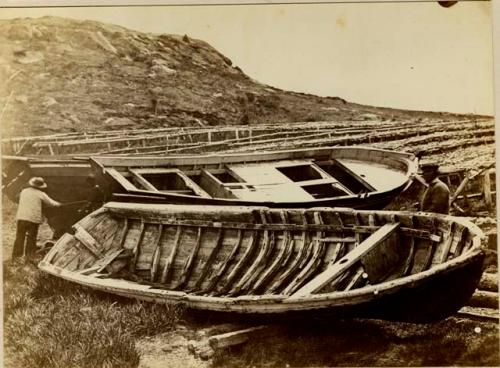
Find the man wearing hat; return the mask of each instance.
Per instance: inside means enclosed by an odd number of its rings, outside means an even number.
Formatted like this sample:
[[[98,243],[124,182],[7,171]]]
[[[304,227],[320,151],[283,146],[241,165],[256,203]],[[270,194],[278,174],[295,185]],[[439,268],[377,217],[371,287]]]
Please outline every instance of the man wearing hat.
[[[437,177],[440,173],[439,165],[435,164],[425,164],[420,166],[423,172],[422,176],[428,184],[428,187],[424,193],[420,206],[421,211],[445,214],[449,214],[449,209],[450,191],[446,184]]]
[[[42,206],[45,205],[51,207],[60,207],[60,203],[52,199],[43,191],[47,186],[43,178],[39,177],[34,177],[29,180],[29,186],[21,191],[20,196],[17,214],[17,224],[16,237],[12,254],[12,259],[25,255],[28,258],[32,257],[36,249],[36,242],[39,225],[43,222],[42,211]]]

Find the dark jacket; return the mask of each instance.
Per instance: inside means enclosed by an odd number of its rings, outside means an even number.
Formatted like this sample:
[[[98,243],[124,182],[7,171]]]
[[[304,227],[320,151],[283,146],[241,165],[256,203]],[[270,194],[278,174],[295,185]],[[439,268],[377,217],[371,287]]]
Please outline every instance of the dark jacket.
[[[450,206],[449,207],[450,193],[449,188],[443,182],[438,179],[434,179],[430,184],[423,196],[420,208],[421,211],[438,213],[445,214],[449,214]]]

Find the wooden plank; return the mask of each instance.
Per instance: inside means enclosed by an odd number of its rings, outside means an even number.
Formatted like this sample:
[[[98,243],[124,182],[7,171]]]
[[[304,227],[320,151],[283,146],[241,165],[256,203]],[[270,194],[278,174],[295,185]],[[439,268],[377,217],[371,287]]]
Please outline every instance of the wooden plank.
[[[358,287],[359,284],[369,276],[364,272],[364,270],[363,266],[359,266],[358,268],[353,275],[351,279],[344,290],[344,291],[348,291],[354,288]]]
[[[415,252],[415,241],[413,237],[409,235],[409,244],[410,250],[402,272],[402,276],[406,276],[411,269],[413,263],[413,259]],[[409,227],[413,227],[413,215],[412,217],[411,214],[407,220]]]
[[[243,270],[245,266],[255,249],[258,242],[259,235],[257,231],[251,234],[250,243],[242,257],[232,270],[227,276],[227,277],[223,279],[223,286],[220,293],[225,293],[230,288],[237,277]]]
[[[483,186],[484,199],[486,207],[489,209],[492,207],[492,200],[491,185],[490,174],[490,170],[486,170],[486,172],[484,173],[482,182]]]
[[[212,336],[208,339],[210,346],[215,350],[243,343],[249,340],[251,336],[257,333],[261,333],[272,328],[272,326],[264,325],[260,326],[252,327],[245,329]]]
[[[323,260],[325,249],[325,244],[317,240],[325,235],[320,230],[316,234],[316,239],[312,241],[313,254],[309,262],[295,278],[283,291],[284,294],[288,295],[292,293],[304,283],[309,277],[313,273],[314,273]],[[316,211],[313,213],[315,224],[323,224],[323,220],[320,212]]]
[[[119,247],[123,247],[126,237],[127,233],[129,229],[129,223],[128,218],[124,218],[124,223],[120,237],[119,243],[118,245]]]
[[[135,267],[139,256],[140,244],[144,235],[145,226],[145,222],[141,220],[139,231],[139,235],[132,251],[133,255],[129,268],[130,272],[135,272]]]
[[[158,232],[154,247],[151,266],[150,275],[150,281],[154,282],[156,277],[158,267],[161,256],[161,246],[160,248],[162,234],[163,232],[163,224],[159,224],[158,227]]]
[[[138,189],[120,173],[115,169],[113,168],[106,168],[105,171],[114,180],[126,190],[129,191],[134,191]]]
[[[299,251],[298,251],[296,256],[293,261],[288,267],[282,275],[276,280],[274,282],[268,290],[268,293],[273,293],[275,292],[284,285],[285,285],[289,278],[293,276],[299,269],[300,264],[307,254],[308,247],[304,246],[301,246]]]
[[[204,290],[204,292],[208,292],[212,290],[216,285],[219,280],[226,271],[231,263],[232,263],[241,246],[242,240],[243,230],[238,230],[236,242],[227,258],[223,262],[216,271],[210,280],[207,287]]]
[[[305,231],[314,232],[318,231],[329,232],[352,232],[355,234],[370,234],[380,228],[379,226],[343,226],[328,224],[321,225],[319,224],[293,224],[271,223],[267,224],[255,223],[231,222],[219,221],[195,220],[178,220],[174,218],[160,220],[166,225],[174,225],[192,227],[206,227],[249,230],[289,231]],[[405,235],[411,236],[436,242],[440,241],[441,237],[426,230],[407,228],[409,227],[401,227],[400,231]],[[123,211],[119,209],[111,207],[107,207],[110,212],[125,216],[131,219],[148,219],[148,223],[159,223],[158,215],[147,216],[147,214],[134,214],[133,211]]]
[[[139,174],[139,173],[132,169],[128,169],[129,173],[145,188],[143,189],[149,190],[155,192],[159,192],[159,190],[153,185]]]
[[[289,232],[285,231],[280,251],[274,259],[272,263],[268,268],[255,283],[249,292],[253,293],[263,286],[268,282],[285,263],[285,259],[290,257],[293,248],[293,244],[291,248],[290,246],[291,240]],[[280,216],[283,223],[287,223],[288,221],[287,215],[285,211],[280,211]]]
[[[239,285],[237,285],[235,289],[235,293],[241,292],[249,288],[257,277],[261,274],[264,268],[267,264],[267,261],[274,248],[275,244],[275,239],[274,232],[270,232],[265,229],[262,239],[262,243],[259,252],[252,265],[248,269],[245,275],[241,279]],[[259,211],[260,218],[262,223],[267,223],[267,215],[265,211]]]
[[[373,250],[362,256],[360,260],[368,277],[370,284],[375,284],[380,282],[390,276],[401,262],[401,257],[402,251],[400,248],[401,244],[400,244],[398,232],[394,232],[389,236],[387,237],[383,247],[375,247]],[[373,216],[372,222],[375,221]],[[391,222],[396,224],[396,221]]]
[[[203,228],[198,228],[195,244],[191,252],[184,265],[181,277],[174,289],[178,289],[184,286],[191,274],[192,269],[201,244],[202,234]]]
[[[299,298],[308,295],[317,291],[339,276],[365,255],[379,245],[390,236],[394,234],[398,229],[400,225],[398,222],[394,224],[386,224],[379,229],[352,251],[335,263],[293,294],[290,298]]]
[[[118,249],[111,252],[102,259],[97,266],[98,266],[96,272],[101,272],[121,254],[124,250],[123,247],[122,249]]]
[[[95,257],[100,258],[103,254],[101,250],[103,246],[97,242],[85,229],[78,224],[72,226],[75,230],[74,237],[92,253]]]
[[[206,260],[202,270],[192,289],[193,290],[199,289],[199,288],[205,280],[208,273],[213,267],[213,262],[222,246],[224,230],[219,227],[215,242],[215,243],[207,259]]]
[[[486,308],[476,307],[464,306],[457,312],[457,316],[464,317],[481,320],[490,321],[495,321],[497,324],[499,321],[499,310],[495,308]]]
[[[447,259],[451,246],[455,229],[454,224],[448,221],[440,221],[438,226],[438,230],[442,233],[443,240],[437,244],[431,264],[433,266],[443,263]]]
[[[166,283],[171,271],[173,262],[177,252],[178,247],[179,247],[182,230],[182,226],[178,226],[176,232],[173,245],[172,246],[169,256],[166,261],[163,269],[162,272],[160,280],[161,283]]]

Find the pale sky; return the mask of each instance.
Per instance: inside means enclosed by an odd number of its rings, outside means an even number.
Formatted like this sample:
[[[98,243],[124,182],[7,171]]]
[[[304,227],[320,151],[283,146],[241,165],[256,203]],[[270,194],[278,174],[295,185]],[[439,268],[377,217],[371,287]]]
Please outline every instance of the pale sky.
[[[421,3],[382,3],[336,4],[144,7],[0,9],[0,19],[53,15],[81,19],[90,19],[110,23],[145,32],[187,35],[207,42],[227,56],[249,76],[263,83],[283,89],[326,96],[338,96],[357,103],[408,109],[487,114],[493,115],[492,5],[488,2],[461,2],[450,8],[443,8],[433,2]]]

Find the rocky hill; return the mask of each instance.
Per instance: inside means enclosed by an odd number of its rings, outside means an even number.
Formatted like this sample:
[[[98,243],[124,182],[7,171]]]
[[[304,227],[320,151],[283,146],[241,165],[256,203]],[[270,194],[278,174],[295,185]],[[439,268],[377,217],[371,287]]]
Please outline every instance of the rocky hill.
[[[450,118],[452,114],[416,112],[366,106],[348,102],[339,97],[322,97],[285,91],[262,84],[252,79],[226,57],[205,42],[193,39],[186,35],[158,35],[143,33],[93,21],[82,21],[53,17],[0,20],[0,73],[1,121],[3,137],[49,134],[57,132],[85,131],[174,126],[202,126],[320,121],[367,120],[393,121],[406,118],[419,119]]]

